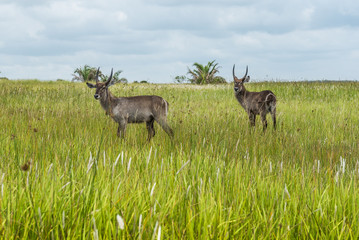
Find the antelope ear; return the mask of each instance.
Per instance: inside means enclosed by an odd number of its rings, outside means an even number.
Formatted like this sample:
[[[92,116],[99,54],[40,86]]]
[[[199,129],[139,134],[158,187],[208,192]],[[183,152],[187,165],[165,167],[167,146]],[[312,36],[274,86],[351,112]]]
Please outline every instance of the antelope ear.
[[[86,82],[87,86],[90,88],[96,88],[96,86],[90,83]]]
[[[116,79],[114,78],[113,77],[107,86],[108,87],[109,87],[115,84],[116,83]]]
[[[247,76],[244,80],[243,82],[249,82],[250,78],[250,76]]]
[[[106,87],[108,88],[109,87],[115,84],[116,80],[115,79],[111,79],[111,80]]]

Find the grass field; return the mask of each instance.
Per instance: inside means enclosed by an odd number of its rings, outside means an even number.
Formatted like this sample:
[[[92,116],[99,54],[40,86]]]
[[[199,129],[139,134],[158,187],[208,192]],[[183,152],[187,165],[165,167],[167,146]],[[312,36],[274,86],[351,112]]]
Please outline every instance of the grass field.
[[[93,96],[95,92],[81,83],[22,81],[5,81],[0,81],[0,207],[0,239],[252,239],[279,239],[294,238],[359,239],[359,109],[356,104],[359,98],[359,83],[348,82],[312,83],[251,83],[246,85],[249,91],[272,90],[277,96],[277,131],[273,131],[271,119],[268,114],[268,130],[264,135],[259,118],[255,128],[251,130],[246,114],[235,99],[232,84],[212,86],[133,84],[112,86],[110,91],[118,96],[127,96],[153,94],[163,96],[170,104],[168,121],[175,133],[173,142],[156,123],[156,136],[148,144],[145,124],[129,125],[125,142],[116,137],[117,125],[108,117]]]

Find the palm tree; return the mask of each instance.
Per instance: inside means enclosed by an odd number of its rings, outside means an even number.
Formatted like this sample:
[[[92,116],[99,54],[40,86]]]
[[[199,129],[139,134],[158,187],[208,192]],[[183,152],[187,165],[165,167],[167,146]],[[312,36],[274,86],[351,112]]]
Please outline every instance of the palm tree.
[[[191,76],[192,77],[188,79],[191,83],[200,84],[221,83],[222,83],[226,82],[224,78],[218,76],[214,76],[219,72],[218,68],[219,69],[218,63],[215,63],[215,59],[206,65],[205,66],[196,62],[192,65],[196,68],[192,70],[188,68],[188,72]]]
[[[72,81],[80,81],[85,82],[89,81],[94,80],[96,75],[97,69],[93,67],[88,66],[90,65],[86,65],[82,68],[76,68],[74,72]],[[102,74],[100,71],[99,75],[101,76]]]

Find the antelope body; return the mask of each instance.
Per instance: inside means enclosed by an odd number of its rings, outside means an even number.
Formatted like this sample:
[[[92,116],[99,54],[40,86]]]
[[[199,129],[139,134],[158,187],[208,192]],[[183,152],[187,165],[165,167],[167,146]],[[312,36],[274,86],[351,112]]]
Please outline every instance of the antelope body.
[[[256,115],[260,115],[263,125],[263,132],[267,127],[267,123],[266,116],[269,112],[272,117],[274,130],[276,127],[276,97],[272,91],[268,90],[263,91],[259,92],[251,92],[247,91],[244,85],[244,82],[248,82],[251,76],[247,76],[248,72],[248,65],[245,74],[243,78],[239,79],[235,76],[235,64],[233,67],[234,89],[236,98],[240,104],[245,110],[249,116],[250,124],[253,126],[255,126]]]
[[[96,88],[96,92],[94,96],[96,100],[100,100],[100,104],[106,112],[106,114],[111,116],[115,122],[119,124],[117,132],[117,136],[123,138],[125,137],[126,127],[128,123],[141,123],[145,122],[148,130],[148,141],[155,135],[154,122],[155,120],[171,138],[173,136],[173,132],[167,123],[168,102],[161,97],[152,95],[150,96],[117,97],[116,97],[107,89],[115,83],[112,78],[113,70],[107,81],[103,83],[98,81],[99,68],[96,75],[96,86],[90,83],[86,83],[89,88]]]

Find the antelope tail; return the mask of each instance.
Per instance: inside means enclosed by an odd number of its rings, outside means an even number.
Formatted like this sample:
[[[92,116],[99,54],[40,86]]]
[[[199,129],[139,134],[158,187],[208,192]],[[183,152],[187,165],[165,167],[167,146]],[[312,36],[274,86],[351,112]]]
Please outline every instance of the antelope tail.
[[[276,102],[276,97],[273,93],[269,93],[266,97],[264,102],[272,101],[267,99],[269,98],[267,97],[273,96],[273,97]]]
[[[167,101],[163,99],[163,100],[165,107],[165,116],[167,116],[168,112],[168,105],[169,105]]]

